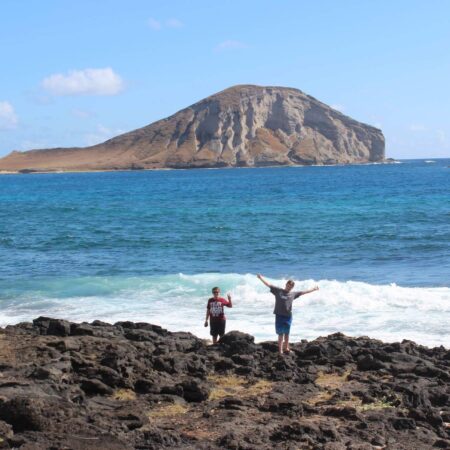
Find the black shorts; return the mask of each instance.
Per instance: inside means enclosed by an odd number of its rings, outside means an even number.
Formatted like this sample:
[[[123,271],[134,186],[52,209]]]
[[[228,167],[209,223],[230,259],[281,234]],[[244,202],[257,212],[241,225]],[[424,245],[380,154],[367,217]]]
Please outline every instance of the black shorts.
[[[226,320],[210,320],[210,334],[211,336],[215,336],[219,335],[221,338],[225,333]]]

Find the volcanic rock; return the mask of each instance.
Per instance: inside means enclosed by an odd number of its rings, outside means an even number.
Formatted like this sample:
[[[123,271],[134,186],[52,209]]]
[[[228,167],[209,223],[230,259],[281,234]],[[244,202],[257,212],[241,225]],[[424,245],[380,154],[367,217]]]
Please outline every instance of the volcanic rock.
[[[189,333],[173,333],[151,324],[120,322],[113,325],[102,322],[76,324],[57,319],[40,317],[31,323],[23,323],[0,329],[0,448],[35,449],[109,449],[238,449],[242,450],[303,449],[333,450],[382,448],[404,450],[421,450],[427,448],[448,448],[450,440],[450,368],[449,351],[443,347],[427,348],[409,341],[388,344],[365,337],[351,338],[339,333],[310,342],[292,343],[290,355],[278,355],[276,342],[255,343],[253,336],[235,331],[226,334],[217,345],[211,345]]]

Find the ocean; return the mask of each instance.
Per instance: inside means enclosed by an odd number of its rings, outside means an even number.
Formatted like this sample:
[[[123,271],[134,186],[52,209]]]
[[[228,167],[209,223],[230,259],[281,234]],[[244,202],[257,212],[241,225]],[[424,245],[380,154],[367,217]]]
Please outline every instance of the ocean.
[[[276,285],[282,285],[288,277],[296,280],[296,289],[307,289],[317,284],[321,290],[295,300],[292,340],[311,339],[339,331],[352,336],[366,335],[388,341],[412,340],[425,345],[450,347],[450,159],[405,160],[395,164],[237,169],[7,175],[0,176],[0,327],[45,315],[76,321],[103,320],[109,322],[127,320],[151,322],[172,330],[185,330],[207,339],[209,331],[203,327],[206,303],[212,287],[216,285],[233,296],[234,307],[227,311],[227,330],[237,329],[254,335],[257,341],[275,339],[272,294],[255,276],[259,272]]]

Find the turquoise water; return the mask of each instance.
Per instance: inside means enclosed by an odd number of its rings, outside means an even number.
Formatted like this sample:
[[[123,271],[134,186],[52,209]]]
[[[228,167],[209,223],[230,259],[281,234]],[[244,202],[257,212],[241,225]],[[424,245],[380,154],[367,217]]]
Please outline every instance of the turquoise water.
[[[300,316],[305,320],[298,332],[299,337],[309,337],[337,329],[351,333],[369,333],[386,338],[417,336],[425,343],[445,343],[449,340],[450,306],[450,160],[417,160],[388,165],[199,170],[103,173],[10,175],[0,176],[0,325],[31,319],[40,313],[62,316],[76,320],[138,318],[205,334],[198,324],[186,324],[186,314],[201,318],[211,282],[233,292],[241,306],[230,313],[230,319],[262,339],[272,337],[271,298],[253,276],[259,271],[280,284],[287,277],[295,278],[302,287],[319,283],[321,290],[302,303]],[[365,306],[362,312],[356,305],[362,302]]]

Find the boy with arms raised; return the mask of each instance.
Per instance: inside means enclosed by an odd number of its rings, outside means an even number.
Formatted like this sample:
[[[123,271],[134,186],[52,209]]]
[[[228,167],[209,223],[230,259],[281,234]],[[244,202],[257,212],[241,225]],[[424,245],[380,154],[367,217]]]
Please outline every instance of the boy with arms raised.
[[[292,308],[293,300],[301,296],[315,291],[319,289],[318,286],[306,291],[292,291],[295,284],[293,280],[289,280],[287,281],[284,289],[272,285],[265,280],[261,274],[256,275],[266,286],[270,288],[270,292],[275,296],[275,309],[274,307],[276,333],[278,334],[278,343],[279,353],[281,354],[290,352],[289,343],[289,336],[292,319]]]

